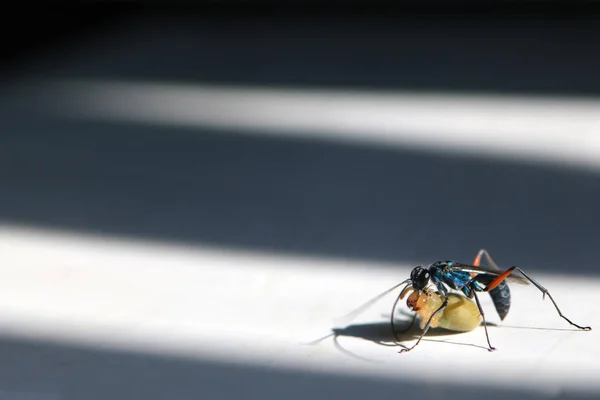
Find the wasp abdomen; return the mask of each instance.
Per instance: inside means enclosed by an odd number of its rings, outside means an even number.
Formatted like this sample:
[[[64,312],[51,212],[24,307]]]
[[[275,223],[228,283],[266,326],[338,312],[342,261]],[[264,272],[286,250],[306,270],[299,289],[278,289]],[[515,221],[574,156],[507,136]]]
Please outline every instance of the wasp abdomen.
[[[510,290],[508,284],[503,280],[498,286],[493,289],[489,291],[489,293],[492,299],[497,312],[501,320],[504,320],[508,313],[510,308],[511,302],[511,297]]]

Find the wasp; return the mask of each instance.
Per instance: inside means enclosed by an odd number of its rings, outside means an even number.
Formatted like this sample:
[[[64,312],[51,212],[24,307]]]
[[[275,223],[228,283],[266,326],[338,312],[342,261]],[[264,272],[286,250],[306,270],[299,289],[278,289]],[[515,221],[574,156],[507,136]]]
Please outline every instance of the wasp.
[[[469,265],[450,261],[436,261],[427,268],[418,266],[412,270],[410,278],[400,283],[408,285],[401,291],[401,297],[410,286],[417,292],[425,290],[431,283],[444,299],[442,303],[436,311],[432,313],[424,327],[421,335],[413,346],[409,348],[402,349],[400,353],[409,351],[417,346],[430,327],[432,319],[449,305],[449,289],[460,291],[469,299],[474,298],[483,322],[489,351],[496,350],[490,343],[485,316],[476,292],[490,292],[494,289],[498,289],[492,298],[496,307],[500,314],[505,316],[510,305],[508,286],[500,287],[501,283],[510,278],[516,282],[533,284],[543,295],[543,299],[548,296],[557,310],[559,316],[578,329],[588,331],[592,328],[588,326],[581,326],[573,322],[563,314],[555,301],[547,289],[517,266],[513,266],[504,271],[500,271],[492,260],[493,268],[484,268],[479,265],[481,257],[486,256],[490,261],[491,258],[486,250],[482,249],[478,254],[473,265]],[[517,270],[523,277],[510,275]]]
[[[510,290],[506,280],[522,284],[532,284],[543,293],[542,298],[549,297],[561,318],[580,330],[589,331],[591,327],[578,325],[564,315],[547,289],[517,266],[513,266],[503,271],[499,268],[485,249],[481,249],[472,264],[464,264],[448,260],[435,262],[427,267],[417,266],[411,272],[410,277],[377,296],[347,316],[352,318],[356,315],[393,290],[401,286],[405,285],[394,303],[391,316],[392,331],[396,334],[394,323],[394,313],[398,303],[411,288],[413,292],[409,297],[407,305],[421,316],[421,326],[422,332],[417,341],[412,347],[401,349],[400,353],[407,352],[414,349],[432,326],[459,326],[463,324],[473,326],[478,318],[473,316],[473,307],[476,307],[484,327],[489,351],[497,350],[491,345],[489,337],[485,315],[478,297],[477,292],[488,292],[501,319],[505,318],[510,308],[511,302]],[[434,312],[433,306],[429,305],[419,313],[419,300],[432,299],[440,302]],[[490,266],[486,268],[480,266],[481,258],[485,257]],[[522,276],[512,275],[513,271],[518,271]],[[451,290],[461,292],[464,296],[451,292]],[[457,296],[462,297],[469,301],[458,300]],[[438,291],[431,291],[432,285]],[[477,320],[477,324],[474,328],[481,323]],[[474,305],[471,299],[475,300]]]
[[[475,303],[471,300],[464,296],[453,293],[448,293],[448,305],[432,318],[431,328],[439,327],[455,331],[469,331],[474,329],[482,322],[482,317]],[[426,288],[422,290],[414,290],[407,300],[407,306],[420,317],[422,330],[426,329],[426,321],[443,303],[443,296],[438,292]],[[505,280],[489,291],[489,293],[500,319],[504,320],[508,313],[511,303],[511,297],[509,287]],[[486,258],[488,264],[495,270],[500,271],[500,269],[486,250],[481,249],[473,262],[473,266],[479,267],[482,257]],[[400,294],[394,304],[393,309],[394,311],[399,300],[404,298],[407,291],[413,288],[408,284]],[[489,284],[493,275],[484,275],[481,279]],[[393,313],[392,311],[391,326],[395,333]],[[527,284],[527,281],[519,281],[519,283]]]

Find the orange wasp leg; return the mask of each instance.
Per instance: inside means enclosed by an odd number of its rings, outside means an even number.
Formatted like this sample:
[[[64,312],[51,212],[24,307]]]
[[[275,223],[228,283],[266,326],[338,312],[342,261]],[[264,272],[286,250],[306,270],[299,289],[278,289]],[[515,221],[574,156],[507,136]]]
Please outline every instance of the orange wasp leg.
[[[486,259],[489,264],[495,269],[500,270],[498,266],[494,261],[489,254],[486,249],[481,249],[476,256],[474,260],[472,265],[478,267],[480,266],[480,264],[482,256],[485,256]],[[475,272],[473,275],[477,275]]]

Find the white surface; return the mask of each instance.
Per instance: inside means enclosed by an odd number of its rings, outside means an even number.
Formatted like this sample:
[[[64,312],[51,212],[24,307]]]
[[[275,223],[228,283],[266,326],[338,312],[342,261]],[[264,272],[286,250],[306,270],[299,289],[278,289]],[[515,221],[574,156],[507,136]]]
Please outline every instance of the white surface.
[[[595,330],[588,332],[574,331],[558,317],[549,301],[542,302],[540,293],[532,286],[512,285],[513,305],[507,320],[489,330],[492,342],[499,350],[490,353],[480,346],[486,346],[483,329],[447,337],[439,336],[423,342],[411,353],[399,355],[396,347],[386,347],[361,338],[338,337],[339,344],[354,356],[337,348],[331,337],[312,345],[307,344],[331,332],[333,321],[383,290],[406,278],[413,266],[379,264],[249,253],[200,247],[185,247],[3,225],[0,229],[2,292],[0,299],[0,329],[6,337],[106,350],[123,350],[220,364],[262,368],[274,371],[308,372],[325,376],[346,376],[394,382],[410,381],[418,387],[447,384],[484,389],[489,392],[513,388],[543,395],[574,393],[600,394],[599,371],[598,308],[594,307],[599,280],[595,278],[576,279],[558,276],[536,276],[552,293],[565,314],[577,322],[591,325]],[[353,324],[386,322],[394,296],[390,295],[359,317]],[[27,374],[36,381],[58,365],[28,365]],[[491,322],[499,322],[486,295],[483,300]],[[1,370],[11,369],[10,349],[0,360]],[[86,364],[72,361],[62,371],[77,371]],[[40,398],[66,394],[60,391],[39,394]],[[110,393],[111,387],[106,387],[95,396]],[[446,389],[442,388],[435,393],[442,395]]]

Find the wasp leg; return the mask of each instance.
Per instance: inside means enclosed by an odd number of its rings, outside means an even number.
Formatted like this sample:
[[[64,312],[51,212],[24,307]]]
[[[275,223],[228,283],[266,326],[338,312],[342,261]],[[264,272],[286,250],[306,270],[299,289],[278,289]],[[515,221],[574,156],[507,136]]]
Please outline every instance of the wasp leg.
[[[442,305],[430,316],[425,327],[422,332],[417,341],[413,346],[409,348],[405,348],[400,350],[399,353],[402,353],[407,352],[413,349],[417,346],[428,331],[430,327],[431,322],[435,316],[439,313],[444,310],[448,303],[448,296],[446,296],[444,301]]]
[[[563,315],[556,303],[547,289],[545,288],[535,280],[529,276],[519,268],[515,266],[512,266],[496,278],[487,286],[485,290],[488,291],[493,289],[501,283],[505,279],[515,270],[517,270],[535,286],[543,293],[543,300],[547,295],[554,305],[560,317],[567,321],[571,325],[576,327],[579,329],[587,331],[591,330],[591,327],[587,326],[583,327],[579,325],[574,323],[569,319]]]
[[[481,261],[482,255],[486,260],[491,267],[495,269],[500,270],[498,266],[491,257],[488,251],[484,249],[481,249],[478,253],[473,263],[474,266],[479,266]]]
[[[418,314],[414,314],[410,324],[406,329],[402,330],[397,330],[395,329],[395,325],[393,319],[393,314],[392,317],[392,330],[394,338],[397,343],[401,341],[398,336],[399,333],[403,334],[408,332],[413,326],[416,320]]]
[[[400,299],[402,299],[405,294],[405,290],[403,289],[397,298],[393,305],[390,318],[392,332],[396,342],[400,342],[400,341],[397,335],[398,332],[396,331],[394,322],[395,312],[397,305]],[[399,333],[404,333],[408,331],[413,325],[416,319],[416,314],[415,314],[412,321],[410,325],[407,329],[403,331],[399,331]],[[405,289],[409,287],[407,285],[407,287]]]
[[[414,314],[410,324],[406,329],[399,331],[396,332],[400,333],[405,333],[407,332],[413,327],[417,317],[417,314]],[[397,340],[397,337],[396,338]]]
[[[487,325],[484,313],[477,295],[475,290],[472,291],[473,297],[474,297],[483,321],[484,327],[485,332],[488,345],[488,351],[492,351],[497,350],[491,345],[488,332]]]

